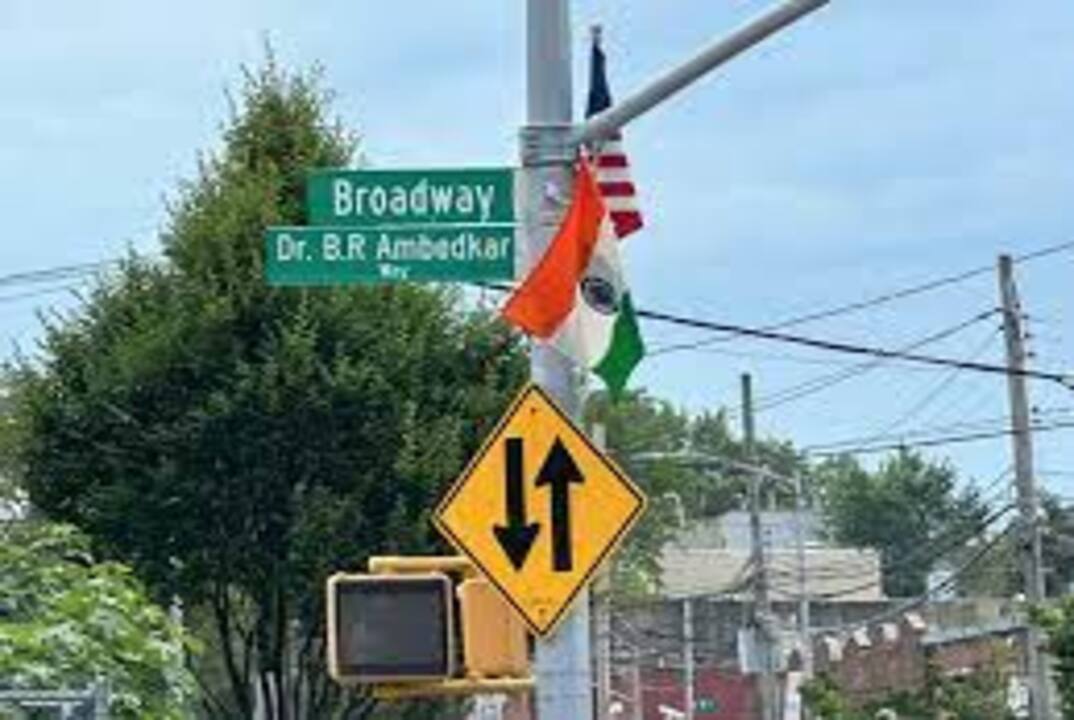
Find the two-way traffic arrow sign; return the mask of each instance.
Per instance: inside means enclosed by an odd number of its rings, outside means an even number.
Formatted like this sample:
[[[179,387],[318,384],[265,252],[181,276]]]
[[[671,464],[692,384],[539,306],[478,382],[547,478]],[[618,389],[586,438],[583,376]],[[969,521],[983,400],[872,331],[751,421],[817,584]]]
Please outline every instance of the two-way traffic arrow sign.
[[[469,556],[539,636],[550,633],[580,590],[643,513],[645,495],[595,446],[537,386],[530,385],[519,395],[469,465],[444,498],[435,515],[436,526],[461,552]]]
[[[570,485],[574,483],[584,483],[584,477],[560,439],[557,437],[538,475],[536,482],[537,487],[547,486],[551,488],[551,508],[553,568],[555,572],[570,572],[573,568],[573,561],[571,527]]]
[[[525,478],[523,474],[523,438],[507,438],[504,444],[506,455],[505,488],[506,506],[506,525],[498,525],[493,528],[496,538],[502,549],[516,569],[522,569],[540,529],[540,523],[526,523],[525,488]]]

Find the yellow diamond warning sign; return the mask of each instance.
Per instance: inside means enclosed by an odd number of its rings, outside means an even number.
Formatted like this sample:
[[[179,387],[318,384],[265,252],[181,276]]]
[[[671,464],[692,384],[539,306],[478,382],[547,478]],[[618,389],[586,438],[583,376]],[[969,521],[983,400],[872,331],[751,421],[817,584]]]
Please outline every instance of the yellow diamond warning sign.
[[[438,529],[494,583],[539,636],[547,635],[565,613],[574,597],[642,514],[646,501],[640,489],[607,457],[599,451],[539,387],[531,384],[519,395],[437,509],[435,519]]]

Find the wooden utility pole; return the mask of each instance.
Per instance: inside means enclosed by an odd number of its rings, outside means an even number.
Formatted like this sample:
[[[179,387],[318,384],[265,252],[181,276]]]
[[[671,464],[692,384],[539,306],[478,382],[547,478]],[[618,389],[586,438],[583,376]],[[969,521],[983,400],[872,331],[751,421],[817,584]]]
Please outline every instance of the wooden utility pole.
[[[752,619],[757,659],[760,666],[758,694],[762,720],[775,720],[776,693],[770,621],[772,616],[768,587],[761,517],[761,486],[764,476],[755,469],[750,471],[749,492],[750,531],[751,535],[753,610]],[[757,467],[751,374],[746,373],[741,376],[743,432],[747,462]]]
[[[1025,372],[1027,363],[1021,307],[1013,274],[1013,265],[1010,255],[1000,255],[998,262],[998,276],[1007,358],[1012,442],[1019,514],[1018,550],[1027,601],[1038,606],[1046,596],[1042,558],[1041,531],[1039,520],[1039,502],[1034,478],[1032,440]],[[1031,717],[1035,720],[1053,720],[1047,667],[1040,651],[1041,638],[1038,630],[1030,628],[1027,644],[1027,661],[1031,685]]]

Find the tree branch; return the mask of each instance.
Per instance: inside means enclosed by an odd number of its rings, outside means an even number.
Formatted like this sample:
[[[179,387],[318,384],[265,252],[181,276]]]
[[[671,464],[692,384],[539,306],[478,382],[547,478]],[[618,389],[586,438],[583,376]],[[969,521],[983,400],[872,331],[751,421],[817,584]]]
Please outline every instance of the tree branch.
[[[246,680],[248,676],[248,672],[244,659],[244,673],[240,675],[232,646],[232,635],[230,611],[230,603],[228,599],[228,587],[224,585],[221,593],[221,584],[216,582],[211,604],[213,610],[218,636],[227,674],[231,685],[233,695],[241,714],[245,717],[251,716],[250,700]]]

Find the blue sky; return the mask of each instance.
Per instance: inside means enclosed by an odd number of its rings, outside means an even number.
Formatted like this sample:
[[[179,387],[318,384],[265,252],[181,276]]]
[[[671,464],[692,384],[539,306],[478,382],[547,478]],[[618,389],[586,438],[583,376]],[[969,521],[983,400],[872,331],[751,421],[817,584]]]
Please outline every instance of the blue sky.
[[[825,9],[630,126],[627,141],[649,226],[626,249],[636,301],[644,307],[749,325],[763,325],[996,262],[997,252],[1025,253],[1074,239],[1074,92],[1074,5],[1060,0],[904,0],[897,2],[834,1]],[[0,197],[8,237],[0,244],[0,274],[115,257],[129,245],[152,252],[168,194],[194,171],[197,151],[213,148],[227,109],[224,92],[238,84],[240,65],[258,63],[266,36],[289,66],[323,65],[339,117],[361,133],[368,162],[382,168],[512,163],[523,109],[523,0],[298,2],[281,0],[163,3],[126,0],[3,0],[0,13]],[[738,374],[752,371],[761,403],[759,430],[806,445],[931,427],[963,432],[1005,414],[1003,378],[886,365],[812,395],[765,409],[765,397],[854,363],[854,359],[741,338],[700,351],[657,354],[644,364],[635,381],[689,411],[737,404]],[[585,28],[595,20],[605,24],[612,89],[619,95],[767,6],[756,0],[719,1],[574,0],[578,105],[584,92]],[[897,348],[956,324],[996,305],[995,276],[987,273],[932,293],[797,328],[805,335]],[[1018,266],[1038,368],[1074,370],[1071,273],[1074,252],[1067,251]],[[1074,430],[1040,433],[1037,459],[1048,487],[1074,498]],[[7,300],[0,294],[2,352],[34,341],[37,309],[66,302],[62,294]],[[1008,467],[1009,443],[1003,438],[931,450],[985,483]],[[922,349],[937,355],[999,361],[1002,348],[993,319]],[[1031,389],[1043,423],[1064,419],[1074,393],[1036,382]],[[644,328],[652,349],[703,336],[649,323]]]

